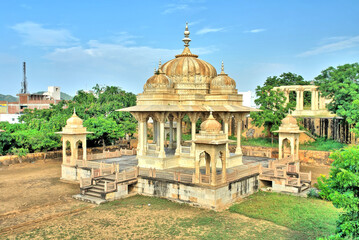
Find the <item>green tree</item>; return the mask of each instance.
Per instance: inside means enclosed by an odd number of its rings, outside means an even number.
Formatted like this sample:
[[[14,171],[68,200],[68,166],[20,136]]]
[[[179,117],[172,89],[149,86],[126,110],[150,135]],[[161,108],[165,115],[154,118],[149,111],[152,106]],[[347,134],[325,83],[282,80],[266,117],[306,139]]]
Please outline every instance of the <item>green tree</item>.
[[[330,67],[322,71],[320,75],[315,78],[315,84],[319,86],[319,89],[323,96],[324,96],[333,100],[328,104],[328,110],[333,112],[339,116],[344,118],[348,123],[354,125],[354,131],[359,134],[359,69],[359,63],[354,63],[352,64],[347,64],[333,68],[335,67]]]
[[[359,146],[352,146],[332,153],[330,157],[334,160],[331,166],[329,177],[326,179],[322,177],[318,181],[321,190],[325,191],[325,197],[331,201],[332,201],[334,206],[343,210],[337,222],[337,233],[336,237],[342,238],[357,239],[359,238]]]
[[[272,139],[273,144],[273,131],[278,130],[281,123],[281,120],[285,117],[290,107],[289,103],[286,107],[285,103],[286,99],[283,92],[271,90],[267,91],[257,91],[258,100],[257,98],[255,101],[256,104],[260,104],[260,110],[262,111],[256,112],[251,112],[250,116],[253,120],[254,125],[258,127],[263,126],[268,135],[270,135]],[[257,89],[258,90],[258,86]]]
[[[59,102],[57,105],[53,105],[48,109],[26,109],[23,114],[19,119],[22,123],[16,124],[0,123],[0,129],[7,130],[2,137],[0,133],[0,140],[4,139],[0,144],[0,154],[10,153],[12,148],[22,149],[27,149],[31,152],[53,150],[61,147],[61,136],[54,133],[62,130],[66,123],[67,119],[71,117],[75,108],[78,116],[84,121],[84,125],[88,127],[88,130],[95,133],[89,136],[89,146],[101,146],[105,144],[111,144],[120,137],[124,137],[126,133],[133,134],[136,130],[137,123],[130,113],[114,111],[121,108],[132,106],[136,104],[136,97],[133,93],[127,92],[118,87],[112,86],[102,86],[97,85],[93,88],[95,94],[79,91],[77,95],[72,100]]]
[[[286,100],[283,92],[273,90],[274,87],[289,85],[305,85],[310,83],[304,80],[302,76],[296,74],[290,73],[282,73],[279,77],[275,76],[268,77],[263,85],[264,86],[257,86],[256,90],[256,94],[257,98],[254,102],[259,106],[260,112],[252,112],[250,115],[253,120],[254,125],[258,127],[264,126],[266,133],[271,136],[273,142],[273,136],[272,132],[278,129],[281,123],[281,120],[289,113],[289,109],[294,110],[295,104],[295,95],[293,100],[290,94],[290,100],[288,104],[285,104]]]

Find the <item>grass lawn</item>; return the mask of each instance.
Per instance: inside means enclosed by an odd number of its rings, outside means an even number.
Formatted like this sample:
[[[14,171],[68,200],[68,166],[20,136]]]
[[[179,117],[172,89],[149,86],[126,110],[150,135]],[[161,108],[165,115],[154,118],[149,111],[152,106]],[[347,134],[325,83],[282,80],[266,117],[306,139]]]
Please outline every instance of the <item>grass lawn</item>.
[[[340,149],[348,145],[343,143],[342,143],[329,139],[321,138],[317,138],[316,141],[304,144],[300,144],[300,149],[305,150],[327,151],[332,151]],[[278,139],[273,139],[273,145],[270,138],[253,138],[245,139],[247,138],[242,138],[241,143],[242,145],[247,146],[251,146],[272,147],[278,147]],[[229,139],[233,140],[237,140],[237,138],[230,135]]]
[[[108,203],[73,215],[50,220],[35,229],[0,237],[0,239],[241,239],[245,240],[260,239],[307,239],[301,232],[284,227],[265,220],[250,218],[236,213],[232,213],[228,211],[218,212],[191,207],[185,204],[181,204],[158,198],[141,196],[138,195],[133,197]]]
[[[248,197],[244,202],[231,206],[229,210],[231,212],[239,213],[252,218],[267,220],[301,233],[303,239],[315,239],[318,237],[323,237],[334,233],[339,212],[339,210],[333,207],[331,202],[310,198],[302,198],[289,195],[275,193],[259,192]]]

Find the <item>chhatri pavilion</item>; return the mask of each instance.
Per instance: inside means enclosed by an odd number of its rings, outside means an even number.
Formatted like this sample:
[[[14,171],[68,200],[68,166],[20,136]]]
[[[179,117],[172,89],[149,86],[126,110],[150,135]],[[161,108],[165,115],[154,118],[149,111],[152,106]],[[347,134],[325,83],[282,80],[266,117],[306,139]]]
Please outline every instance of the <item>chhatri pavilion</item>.
[[[130,112],[138,122],[138,141],[137,154],[139,167],[149,168],[164,169],[179,167],[195,168],[202,152],[196,148],[196,122],[200,119],[204,121],[209,117],[211,112],[216,120],[222,123],[222,130],[227,140],[230,119],[234,117],[236,124],[237,136],[241,136],[242,120],[249,112],[258,110],[242,105],[242,95],[238,94],[235,81],[225,73],[223,63],[219,74],[211,64],[201,59],[190,51],[189,44],[191,40],[189,37],[190,33],[186,24],[183,41],[185,43],[183,52],[175,56],[175,58],[159,66],[145,84],[143,93],[137,95],[137,106],[117,110]],[[225,144],[226,168],[242,165],[242,155],[240,137],[238,137],[235,154],[230,154],[227,141]],[[182,141],[182,120],[187,115],[190,120],[192,140],[187,142]],[[148,139],[148,124],[150,118],[153,122],[153,139]],[[165,125],[170,126],[169,136],[165,135]],[[221,167],[220,161],[216,161],[218,167]],[[211,156],[217,158],[221,156]]]

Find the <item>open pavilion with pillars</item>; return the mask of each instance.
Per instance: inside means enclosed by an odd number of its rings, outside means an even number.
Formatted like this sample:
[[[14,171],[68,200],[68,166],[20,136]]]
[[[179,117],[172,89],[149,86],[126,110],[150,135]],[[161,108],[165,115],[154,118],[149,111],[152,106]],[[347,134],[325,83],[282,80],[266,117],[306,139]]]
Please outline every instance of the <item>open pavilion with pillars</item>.
[[[138,121],[138,167],[165,169],[178,167],[195,168],[196,150],[196,124],[199,118],[204,122],[212,112],[217,121],[222,121],[224,134],[228,140],[229,121],[233,116],[236,121],[237,136],[241,136],[242,119],[251,112],[257,110],[242,105],[242,95],[238,94],[236,87],[236,82],[225,73],[223,63],[219,75],[212,65],[198,58],[198,55],[192,54],[189,48],[190,40],[188,26],[186,26],[183,40],[185,47],[182,53],[175,56],[175,58],[163,64],[160,63],[153,76],[149,78],[144,86],[144,91],[137,96],[137,106],[117,110],[130,112]],[[226,145],[227,167],[234,167],[242,164],[242,155],[240,137],[238,137],[235,155],[229,153],[228,142]],[[191,146],[184,146],[182,139],[182,121],[185,114],[190,118],[192,140],[187,142]],[[147,135],[148,121],[150,117],[153,121],[153,143],[149,143]],[[165,127],[166,122],[170,125],[169,148],[164,147],[166,142]],[[176,121],[176,134],[173,134],[173,125]]]
[[[287,86],[274,87],[273,90],[278,90],[283,91],[286,98],[286,103],[290,102],[289,101],[289,96],[291,91],[296,92],[296,107],[295,111],[291,114],[294,116],[324,116],[331,117],[336,115],[330,113],[326,108],[326,104],[327,104],[332,100],[326,98],[321,95],[318,89],[318,86],[312,85],[290,85]],[[305,90],[311,92],[311,105],[310,109],[304,109],[304,94]]]

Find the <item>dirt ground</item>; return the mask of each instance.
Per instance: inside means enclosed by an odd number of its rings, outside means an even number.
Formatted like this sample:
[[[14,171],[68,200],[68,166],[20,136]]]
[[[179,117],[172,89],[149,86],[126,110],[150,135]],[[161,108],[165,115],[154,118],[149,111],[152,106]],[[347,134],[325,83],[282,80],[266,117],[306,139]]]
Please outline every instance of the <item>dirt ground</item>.
[[[49,161],[45,163],[41,160],[33,163],[28,163],[16,164],[0,168],[0,232],[8,232],[14,229],[23,228],[27,226],[31,226],[36,222],[41,222],[54,216],[60,216],[84,207],[84,204],[71,198],[72,195],[79,192],[79,188],[77,184],[64,183],[59,180],[61,167],[61,162],[57,161]]]
[[[177,204],[164,202],[155,198],[135,197],[100,206],[93,205],[72,199],[71,196],[79,192],[78,184],[65,183],[60,181],[61,162],[57,161],[38,162],[32,163],[23,163],[0,168],[0,238],[11,239],[19,238],[32,239],[42,239],[46,238],[69,239],[75,236],[81,239],[92,239],[101,236],[106,239],[117,238],[121,236],[125,239],[161,238],[168,239],[174,236],[178,238],[195,239],[202,238],[202,234],[216,234],[216,227],[231,239],[235,236],[251,236],[255,239],[289,239],[298,234],[290,230],[267,221],[248,218],[240,215],[227,212],[215,213],[211,211],[198,209],[187,206],[181,207]],[[305,172],[311,170],[314,177],[327,173],[326,169],[313,167],[300,169]],[[198,221],[203,221],[203,227],[198,225]],[[228,227],[222,224],[228,222]],[[210,227],[205,227],[207,223]]]

